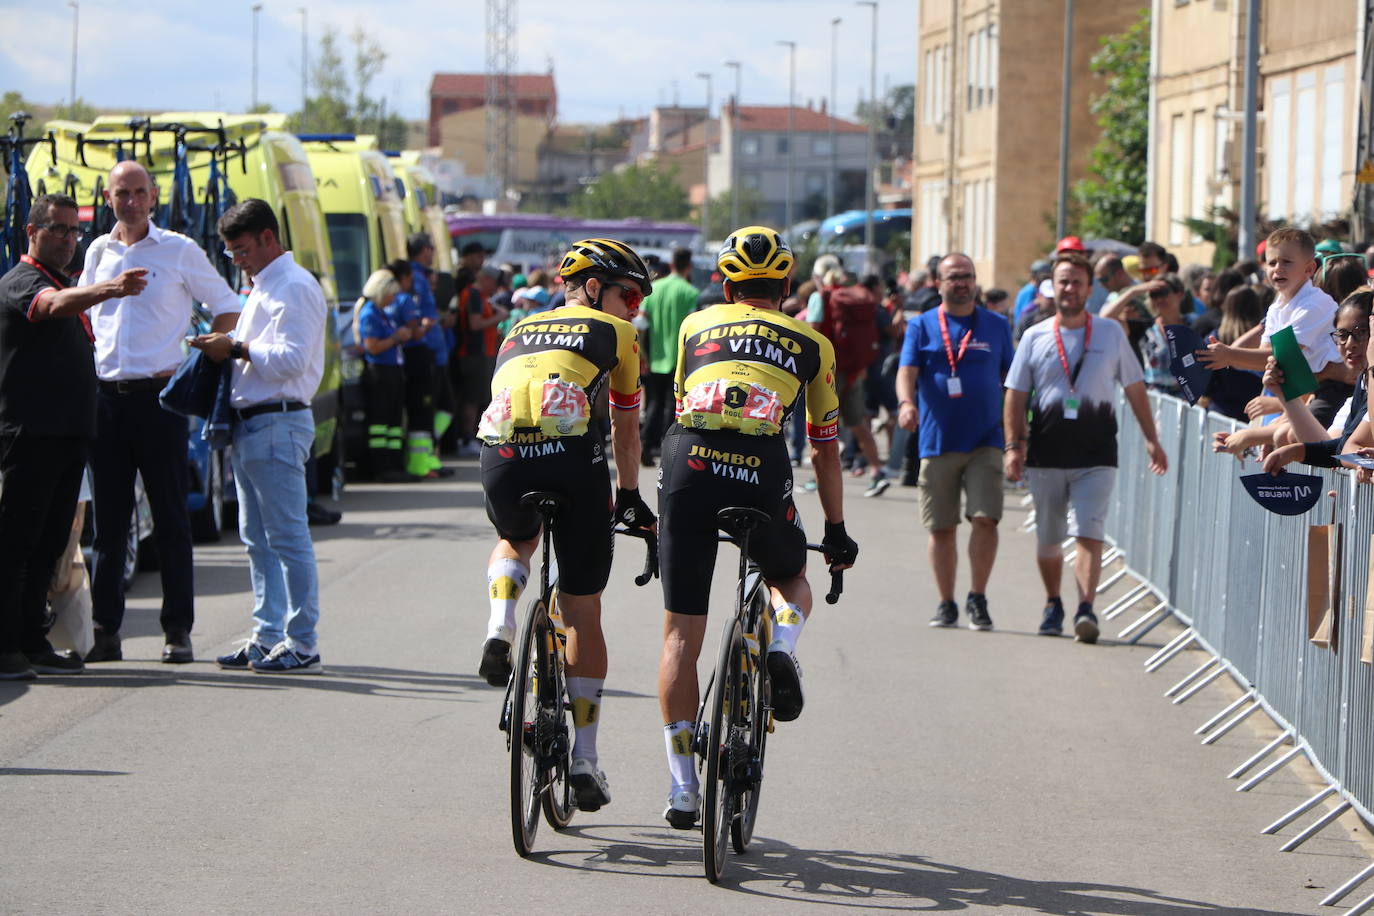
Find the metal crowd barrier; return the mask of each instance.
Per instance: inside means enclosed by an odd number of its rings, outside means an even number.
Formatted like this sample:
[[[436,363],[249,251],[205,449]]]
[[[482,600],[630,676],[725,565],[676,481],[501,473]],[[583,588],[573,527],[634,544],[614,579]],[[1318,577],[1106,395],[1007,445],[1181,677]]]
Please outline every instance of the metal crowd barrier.
[[[1325,493],[1304,516],[1286,517],[1266,512],[1246,494],[1237,477],[1262,471],[1258,463],[1212,452],[1213,433],[1238,429],[1237,423],[1164,394],[1150,393],[1150,405],[1171,466],[1162,478],[1150,473],[1142,433],[1123,397],[1118,404],[1120,475],[1107,521],[1109,557],[1124,565],[1104,586],[1128,574],[1140,583],[1102,613],[1108,620],[1134,610],[1144,612],[1118,634],[1133,642],[1171,615],[1187,628],[1147,660],[1146,671],[1156,671],[1192,644],[1206,652],[1208,660],[1165,693],[1180,704],[1218,678],[1229,674],[1246,693],[1196,731],[1209,745],[1261,708],[1284,733],[1229,774],[1239,780],[1281,748],[1285,750],[1237,788],[1245,792],[1299,756],[1306,756],[1329,786],[1264,830],[1273,834],[1334,795],[1338,802],[1282,848],[1294,849],[1352,808],[1374,824],[1374,667],[1371,663],[1366,603],[1374,522],[1374,485],[1360,485],[1351,473],[1294,466],[1289,470],[1320,475]],[[1338,569],[1331,613],[1320,621],[1314,642],[1309,612],[1309,532],[1312,526],[1331,526],[1331,552]],[[1372,864],[1321,902],[1332,906],[1374,874]],[[1374,910],[1373,894],[1348,911],[1353,914]]]

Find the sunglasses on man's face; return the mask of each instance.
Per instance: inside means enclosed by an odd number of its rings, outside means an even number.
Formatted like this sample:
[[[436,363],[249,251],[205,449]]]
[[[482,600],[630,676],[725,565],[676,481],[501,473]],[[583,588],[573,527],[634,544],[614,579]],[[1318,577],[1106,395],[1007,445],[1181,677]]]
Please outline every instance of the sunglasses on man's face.
[[[627,286],[616,283],[612,283],[608,282],[606,285],[620,290],[622,298],[628,310],[633,310],[637,309],[644,297],[638,286]]]

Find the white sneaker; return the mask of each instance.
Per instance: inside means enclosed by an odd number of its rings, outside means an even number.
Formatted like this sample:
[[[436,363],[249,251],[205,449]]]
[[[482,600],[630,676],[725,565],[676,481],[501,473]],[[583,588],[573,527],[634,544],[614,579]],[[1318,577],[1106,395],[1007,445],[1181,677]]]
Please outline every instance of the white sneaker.
[[[699,818],[700,797],[698,792],[684,788],[673,789],[669,796],[668,805],[664,812],[664,818],[673,828],[681,830],[689,830],[694,828]]]
[[[611,796],[605,775],[591,760],[584,758],[574,758],[569,771],[569,780],[575,796],[578,809],[585,812],[592,812],[611,802]]]

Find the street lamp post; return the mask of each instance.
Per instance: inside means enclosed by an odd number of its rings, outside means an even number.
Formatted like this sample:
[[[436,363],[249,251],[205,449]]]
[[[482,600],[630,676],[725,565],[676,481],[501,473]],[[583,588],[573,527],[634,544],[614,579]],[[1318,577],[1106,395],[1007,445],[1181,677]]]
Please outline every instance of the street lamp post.
[[[837,116],[837,64],[838,26],[843,22],[839,16],[831,19],[832,33],[831,76],[828,125],[830,149],[830,166],[827,183],[827,204],[826,217],[833,216],[836,211],[836,182],[838,166],[836,143],[835,120]]]
[[[793,221],[793,186],[795,155],[795,64],[796,41],[778,40],[777,44],[787,47],[789,51],[789,80],[786,177],[785,188],[785,214],[783,232],[789,231]]]
[[[732,60],[724,62],[724,66],[735,70],[735,91],[733,105],[731,126],[730,183],[731,207],[731,228],[739,227],[739,197],[740,193],[739,180],[739,145],[741,81],[741,62]]]
[[[709,158],[711,151],[711,112],[713,97],[712,74],[705,72],[699,72],[695,75],[706,82],[706,104],[704,124],[703,179],[703,197],[701,213],[701,233],[703,245],[709,240],[710,176],[710,167]]]
[[[255,110],[258,105],[258,32],[259,14],[263,7],[263,3],[256,3],[251,6],[252,14],[252,52],[251,75],[251,108]]]
[[[877,272],[877,262],[874,241],[874,229],[876,150],[875,124],[879,109],[876,91],[877,27],[878,3],[874,0],[857,0],[857,5],[870,7],[872,14],[872,32],[870,56],[870,109],[868,121],[864,243],[867,272]]]
[[[308,46],[307,42],[308,30],[308,13],[306,7],[298,7],[301,19],[301,130],[305,130],[305,124],[308,94],[307,87],[308,63]]]
[[[76,92],[78,35],[79,3],[75,0],[68,0],[68,5],[73,11],[71,67],[69,105],[72,110],[72,117],[75,117]]]

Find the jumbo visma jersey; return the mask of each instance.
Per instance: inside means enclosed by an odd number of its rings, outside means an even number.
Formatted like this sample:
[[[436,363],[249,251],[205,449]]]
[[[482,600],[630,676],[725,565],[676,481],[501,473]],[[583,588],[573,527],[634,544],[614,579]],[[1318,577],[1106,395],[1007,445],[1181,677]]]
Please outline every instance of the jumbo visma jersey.
[[[571,305],[525,317],[512,328],[499,349],[491,385],[492,399],[479,424],[478,436],[492,445],[535,431],[553,437],[585,434],[592,403],[609,380],[611,406],[621,409],[637,409],[641,399],[639,350],[635,328],[628,322],[587,306]]]
[[[812,327],[776,310],[729,303],[717,305],[689,315],[681,325],[675,383],[679,424],[692,429],[730,429],[753,435],[777,435],[795,406],[799,392],[805,387],[808,436],[815,442],[835,439],[838,432],[838,402],[834,387],[835,359],[831,342]]]

